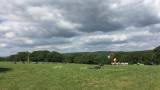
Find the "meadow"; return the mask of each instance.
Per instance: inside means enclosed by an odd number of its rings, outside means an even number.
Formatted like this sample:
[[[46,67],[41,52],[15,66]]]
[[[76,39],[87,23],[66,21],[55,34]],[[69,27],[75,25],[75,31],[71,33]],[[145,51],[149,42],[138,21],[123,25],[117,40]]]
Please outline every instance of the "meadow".
[[[40,64],[20,64],[22,63],[15,64],[8,62],[1,62],[0,65],[0,90],[160,90],[160,66],[149,66],[145,65],[139,66],[137,65],[119,66],[104,65],[101,69],[94,69],[92,68],[96,65],[78,64],[62,64],[58,63]]]

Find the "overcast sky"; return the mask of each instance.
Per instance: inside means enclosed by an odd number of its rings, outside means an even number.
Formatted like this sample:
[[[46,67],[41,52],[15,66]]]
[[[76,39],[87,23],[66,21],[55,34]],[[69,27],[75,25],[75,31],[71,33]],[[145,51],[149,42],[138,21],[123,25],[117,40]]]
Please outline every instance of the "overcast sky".
[[[71,52],[94,51],[109,51],[107,50],[116,51],[130,51],[145,50],[152,49],[160,44],[160,0],[1,0],[0,5],[0,56],[4,56],[8,55],[13,54],[20,51],[47,50],[53,50],[61,52]]]

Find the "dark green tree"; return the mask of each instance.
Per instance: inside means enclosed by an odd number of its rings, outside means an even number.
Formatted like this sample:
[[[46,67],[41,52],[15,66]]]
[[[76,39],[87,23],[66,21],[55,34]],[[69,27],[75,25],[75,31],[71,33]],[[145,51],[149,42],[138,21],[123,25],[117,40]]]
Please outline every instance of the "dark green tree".
[[[44,62],[48,60],[46,59],[48,54],[51,52],[44,50],[38,50],[40,51],[35,51],[30,54],[30,59],[35,62],[37,63],[40,62]]]
[[[153,58],[154,56],[153,62],[156,64],[160,64],[160,45],[158,48],[157,46],[154,50],[154,55]]]
[[[29,53],[30,52],[18,52],[17,57],[19,60],[20,61],[21,61],[24,65],[25,61],[27,61],[29,56],[28,57]]]
[[[46,58],[47,61],[52,62],[63,62],[64,58],[65,57],[61,54],[57,52],[53,51],[49,53],[48,54]]]

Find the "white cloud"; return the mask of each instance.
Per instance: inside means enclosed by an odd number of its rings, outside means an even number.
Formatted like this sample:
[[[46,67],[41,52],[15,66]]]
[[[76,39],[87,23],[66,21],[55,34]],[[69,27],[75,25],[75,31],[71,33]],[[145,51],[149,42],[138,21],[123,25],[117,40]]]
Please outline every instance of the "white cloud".
[[[96,42],[99,41],[97,42],[102,41],[106,42],[104,41],[114,42],[123,41],[127,40],[127,35],[122,34],[118,34],[108,35],[101,34],[99,35],[92,35],[83,37],[79,40],[82,40],[80,42],[88,43],[92,42]]]
[[[74,23],[64,20],[61,20],[57,22],[57,24],[60,28],[69,29],[76,29],[82,25]]]
[[[113,38],[112,42],[113,41],[123,41],[127,40],[127,36],[125,35],[114,35]]]
[[[5,35],[6,38],[14,38],[15,36],[16,35],[12,32],[7,32]]]
[[[34,44],[34,41],[29,39],[26,39],[25,42],[27,44]]]
[[[4,43],[0,43],[0,48],[3,48],[7,46],[8,45]]]

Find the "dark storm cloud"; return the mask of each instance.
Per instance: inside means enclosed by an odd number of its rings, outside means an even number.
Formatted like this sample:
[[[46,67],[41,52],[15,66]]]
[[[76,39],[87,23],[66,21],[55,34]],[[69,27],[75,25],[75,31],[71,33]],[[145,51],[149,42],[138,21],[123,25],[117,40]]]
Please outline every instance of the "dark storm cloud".
[[[41,0],[41,2],[37,1],[28,3],[32,6],[39,7],[45,6],[45,5],[51,8],[56,8],[65,12],[61,13],[64,14],[66,19],[70,20],[70,21],[82,24],[82,27],[78,30],[85,32],[102,31],[106,32],[115,30],[124,29],[127,27],[132,26],[139,27],[143,27],[159,23],[160,22],[159,18],[155,12],[146,5],[142,3],[144,2],[140,0],[137,0],[134,2],[126,4],[123,5],[123,1],[109,0],[102,0],[104,1],[98,0],[80,0],[76,1],[72,0],[58,0],[60,1],[46,0],[48,1]]]

